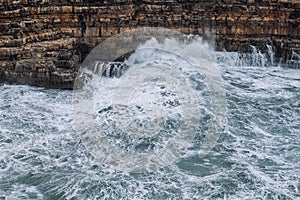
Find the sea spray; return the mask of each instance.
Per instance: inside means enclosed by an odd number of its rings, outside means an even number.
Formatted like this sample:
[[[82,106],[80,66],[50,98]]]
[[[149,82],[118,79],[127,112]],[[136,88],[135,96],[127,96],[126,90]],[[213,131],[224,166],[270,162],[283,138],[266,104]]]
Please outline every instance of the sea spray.
[[[137,48],[133,54],[123,62],[129,69],[119,78],[104,78],[110,77],[109,73],[114,73],[118,67],[110,65],[103,72],[104,77],[94,76],[96,80],[91,80],[86,87],[89,94],[93,93],[90,99],[84,93],[79,99],[83,104],[74,106],[78,109],[80,121],[80,131],[84,133],[82,138],[90,152],[97,158],[115,169],[128,172],[132,171],[157,170],[172,163],[182,156],[192,154],[187,149],[193,146],[196,133],[204,135],[202,146],[198,146],[193,153],[203,157],[212,149],[221,133],[225,119],[226,100],[218,67],[209,54],[210,48],[200,37],[190,37],[186,40],[179,40],[175,38],[167,38],[161,42],[153,38]],[[211,122],[206,133],[201,131],[201,115],[210,115]],[[100,118],[92,122],[98,110],[102,110]],[[140,152],[140,147],[147,148],[145,152]],[[203,103],[202,114],[198,109]],[[173,126],[173,131],[167,128]],[[128,141],[134,144],[128,145]],[[86,126],[84,120],[88,121]],[[85,114],[90,113],[90,117]],[[85,113],[82,117],[80,113]],[[107,107],[113,108],[107,110]]]

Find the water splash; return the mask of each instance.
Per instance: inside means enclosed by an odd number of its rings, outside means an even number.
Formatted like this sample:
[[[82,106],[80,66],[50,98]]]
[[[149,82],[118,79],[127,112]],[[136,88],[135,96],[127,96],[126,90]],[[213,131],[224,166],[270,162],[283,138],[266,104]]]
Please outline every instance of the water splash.
[[[300,66],[300,55],[293,51],[292,52],[291,58],[287,63],[294,68],[298,68],[299,70]]]
[[[212,56],[219,64],[239,67],[243,67],[247,66],[251,67],[255,66],[256,67],[269,67],[282,66],[286,66],[291,68],[295,68],[296,67],[295,63],[292,62],[294,61],[287,61],[287,66],[280,62],[275,62],[275,51],[274,47],[270,45],[266,45],[266,49],[268,49],[264,53],[256,47],[254,46],[250,46],[252,52],[248,53],[234,52],[225,52],[227,51],[220,52],[216,52],[212,51],[210,52]]]
[[[273,66],[274,66],[274,58],[275,54],[274,51],[274,47],[270,45],[266,45],[268,50],[267,53],[267,54],[269,57],[270,65]]]
[[[120,79],[106,79],[98,74],[85,86],[84,93],[74,100],[80,103],[74,105],[79,118],[78,131],[83,134],[82,138],[87,147],[95,157],[116,169],[128,172],[132,171],[148,170],[152,171],[171,164],[179,157],[187,153],[188,148],[192,147],[195,136],[200,130],[199,126],[202,118],[199,108],[203,92],[208,94],[206,101],[210,101],[204,109],[210,112],[210,125],[204,137],[199,154],[202,157],[206,156],[216,143],[222,131],[225,117],[226,101],[218,66],[213,62],[208,52],[209,46],[204,43],[200,37],[194,37],[182,42],[174,38],[166,39],[162,42],[152,38],[138,48],[124,63],[129,68]],[[117,71],[117,67],[109,64],[102,74],[109,78],[111,72]],[[101,116],[98,122],[93,119],[99,109]],[[146,148],[147,151],[140,152],[140,148]],[[126,143],[137,143],[133,146]],[[95,66],[100,62],[96,61]]]

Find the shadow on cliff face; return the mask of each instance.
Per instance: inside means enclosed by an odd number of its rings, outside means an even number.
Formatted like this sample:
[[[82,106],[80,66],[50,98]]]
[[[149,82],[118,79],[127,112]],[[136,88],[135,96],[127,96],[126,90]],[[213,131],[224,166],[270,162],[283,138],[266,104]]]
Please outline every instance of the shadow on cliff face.
[[[82,42],[82,43],[77,44],[76,48],[75,46],[77,53],[78,51],[79,57],[79,62],[82,63],[86,58],[93,48],[92,46]]]

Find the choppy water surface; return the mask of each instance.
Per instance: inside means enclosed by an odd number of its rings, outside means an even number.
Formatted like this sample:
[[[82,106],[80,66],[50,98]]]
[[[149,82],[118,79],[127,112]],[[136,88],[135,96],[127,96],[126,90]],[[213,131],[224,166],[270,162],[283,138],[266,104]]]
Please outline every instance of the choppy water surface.
[[[225,87],[227,104],[226,123],[225,128],[213,150],[204,159],[192,154],[179,159],[174,163],[157,171],[137,173],[126,173],[112,169],[95,159],[86,149],[73,126],[74,120],[74,114],[72,110],[72,91],[50,90],[28,86],[12,85],[0,85],[0,199],[73,199],[130,199],[300,199],[300,70],[275,66],[262,66],[258,63],[253,62],[251,66],[231,62],[234,58],[234,54],[230,60],[226,53],[221,53],[215,57],[221,68]]]

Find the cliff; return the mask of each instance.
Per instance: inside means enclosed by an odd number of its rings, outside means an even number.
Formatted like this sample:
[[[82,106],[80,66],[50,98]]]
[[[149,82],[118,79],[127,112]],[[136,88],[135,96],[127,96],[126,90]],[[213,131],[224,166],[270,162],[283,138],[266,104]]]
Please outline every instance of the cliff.
[[[0,0],[0,81],[4,81],[16,83],[22,83],[53,88],[72,88],[77,69],[88,52],[100,42],[114,35],[132,28],[144,26],[163,27],[174,29],[184,33],[190,33],[204,35],[204,37],[213,36],[216,50],[221,50],[245,52],[250,51],[250,45],[254,45],[264,51],[267,44],[274,46],[276,56],[288,60],[293,52],[300,53],[300,0],[164,0],[119,0],[109,1],[53,0]]]

